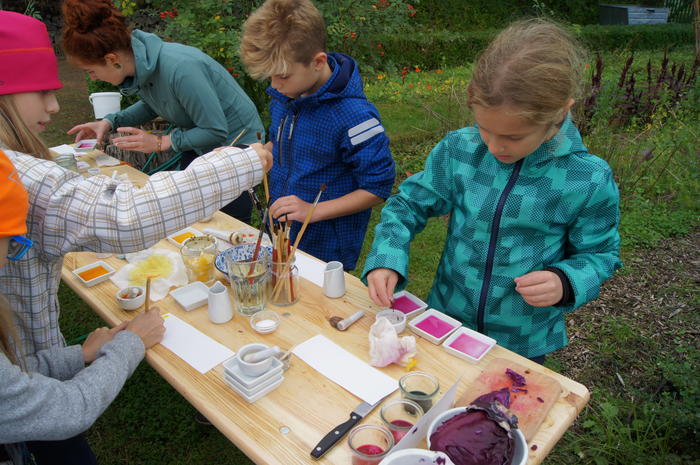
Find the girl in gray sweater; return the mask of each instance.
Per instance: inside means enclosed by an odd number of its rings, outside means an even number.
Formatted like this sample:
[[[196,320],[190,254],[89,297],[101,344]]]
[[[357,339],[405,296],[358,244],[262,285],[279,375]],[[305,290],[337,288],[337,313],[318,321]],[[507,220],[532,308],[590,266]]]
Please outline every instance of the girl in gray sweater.
[[[88,428],[115,398],[126,380],[133,372],[147,349],[161,341],[165,331],[162,318],[157,307],[112,329],[101,328],[91,333],[83,345],[42,350],[33,355],[18,357],[18,340],[12,314],[5,298],[0,295],[0,444],[4,445],[13,463],[21,465],[28,462],[28,450],[21,442],[43,440],[62,440],[76,436]],[[31,246],[31,241],[25,237],[28,206],[27,194],[12,163],[0,149],[0,215],[0,269],[10,260],[20,260]]]

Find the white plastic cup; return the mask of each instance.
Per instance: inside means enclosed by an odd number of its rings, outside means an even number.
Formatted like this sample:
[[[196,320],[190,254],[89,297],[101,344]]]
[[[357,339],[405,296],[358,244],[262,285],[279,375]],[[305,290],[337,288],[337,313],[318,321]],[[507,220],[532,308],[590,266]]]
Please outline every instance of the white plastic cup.
[[[108,114],[119,112],[121,109],[120,104],[122,96],[119,92],[99,92],[97,93],[93,93],[89,95],[89,100],[93,107],[96,119],[101,119]]]
[[[338,298],[343,296],[345,292],[345,279],[343,265],[340,261],[332,261],[327,263],[324,273],[323,290],[325,295],[330,298]]]
[[[233,308],[226,288],[220,281],[216,281],[209,289],[208,296],[208,315],[211,322],[217,324],[227,323],[233,316]]]

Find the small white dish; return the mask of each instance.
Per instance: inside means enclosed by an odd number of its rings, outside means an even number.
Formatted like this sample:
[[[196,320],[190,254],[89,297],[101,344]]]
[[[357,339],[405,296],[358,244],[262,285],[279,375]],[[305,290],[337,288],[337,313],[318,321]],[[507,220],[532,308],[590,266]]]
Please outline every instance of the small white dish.
[[[394,328],[399,335],[406,327],[407,321],[406,315],[402,312],[398,310],[388,309],[378,312],[375,317],[375,321],[382,317],[387,318]]]
[[[436,464],[447,465],[455,465],[444,452],[413,448],[409,448],[390,453],[378,465],[432,465]]]
[[[523,434],[517,427],[511,430],[513,434],[515,442],[514,454],[510,465],[526,465],[528,458],[528,447],[527,442]],[[430,449],[430,438],[435,431],[445,422],[455,416],[465,412],[468,410],[465,406],[449,409],[437,416],[431,423],[428,429],[426,440],[427,448]]]
[[[417,317],[410,321],[408,325],[413,332],[435,344],[439,344],[443,341],[454,331],[462,325],[459,321],[445,314],[434,309],[429,309]]]
[[[207,304],[209,288],[205,284],[200,281],[195,281],[191,283],[171,291],[170,294],[176,301],[176,302],[182,306],[184,310],[189,311],[204,305]]]
[[[229,376],[238,382],[246,389],[253,389],[270,380],[270,379],[282,374],[284,370],[283,367],[283,363],[275,357],[269,370],[265,373],[257,377],[251,377],[245,374],[241,371],[236,358],[234,357],[225,362],[223,365],[225,375]]]
[[[185,241],[191,237],[199,236],[203,236],[204,234],[196,229],[191,227],[187,227],[170,235],[166,238],[169,242],[177,247],[182,247]]]
[[[453,355],[473,363],[479,363],[483,358],[493,347],[497,342],[496,340],[466,327],[460,327],[451,334],[442,344],[444,350]]]
[[[258,334],[267,334],[275,331],[279,326],[280,322],[280,318],[278,314],[271,310],[262,310],[264,311],[257,312],[250,317],[250,325]]]
[[[97,261],[74,270],[73,273],[85,286],[90,287],[106,280],[117,271],[110,265],[103,261]],[[91,271],[95,272],[100,271],[100,273],[94,276],[89,272]],[[101,267],[105,270],[98,269],[98,267]]]
[[[97,139],[84,139],[79,141],[75,144],[74,148],[76,152],[88,152],[94,150],[97,144]]]
[[[403,291],[398,292],[393,295],[392,306],[390,309],[397,310],[405,314],[407,319],[415,317],[427,309],[428,305],[424,301],[404,289]]]
[[[125,310],[135,310],[145,303],[145,288],[140,286],[130,286],[120,290],[116,293],[115,298],[119,307]],[[129,297],[131,295],[134,297]]]
[[[278,382],[283,376],[282,372],[278,372],[275,376],[270,377],[263,382],[250,389],[246,388],[242,385],[234,378],[225,373],[224,376],[225,380],[229,385],[233,387],[239,392],[247,396],[253,396],[262,391],[271,385]]]
[[[264,396],[278,387],[283,382],[285,378],[283,376],[278,380],[259,391],[255,395],[250,396],[240,391],[229,382],[225,375],[224,379],[231,388],[245,399],[248,403],[252,403],[258,400]]]

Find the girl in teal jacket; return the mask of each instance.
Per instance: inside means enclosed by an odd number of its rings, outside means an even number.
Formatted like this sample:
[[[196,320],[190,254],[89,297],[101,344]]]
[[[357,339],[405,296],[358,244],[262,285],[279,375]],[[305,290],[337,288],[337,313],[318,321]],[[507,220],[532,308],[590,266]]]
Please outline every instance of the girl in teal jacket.
[[[467,91],[476,125],[449,133],[430,153],[424,171],[408,178],[384,207],[363,275],[374,303],[389,307],[395,287],[404,288],[408,276],[410,240],[424,228],[428,218],[450,214],[447,239],[427,304],[454,317],[467,326],[494,338],[504,347],[541,362],[546,354],[567,345],[564,314],[598,297],[601,283],[610,277],[621,264],[619,257],[619,194],[608,163],[588,152],[569,114],[583,65],[577,58],[576,44],[560,27],[542,20],[519,21],[501,33],[480,57]]]

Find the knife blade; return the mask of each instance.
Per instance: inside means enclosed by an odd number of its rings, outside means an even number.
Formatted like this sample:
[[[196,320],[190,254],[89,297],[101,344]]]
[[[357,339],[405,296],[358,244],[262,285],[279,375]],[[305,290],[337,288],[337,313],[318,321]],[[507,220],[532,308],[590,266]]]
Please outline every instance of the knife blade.
[[[373,404],[365,402],[360,403],[352,412],[348,420],[332,429],[329,433],[324,436],[311,452],[311,456],[315,459],[319,459],[343,437],[363,418],[368,414],[379,404],[385,399],[383,398]]]

